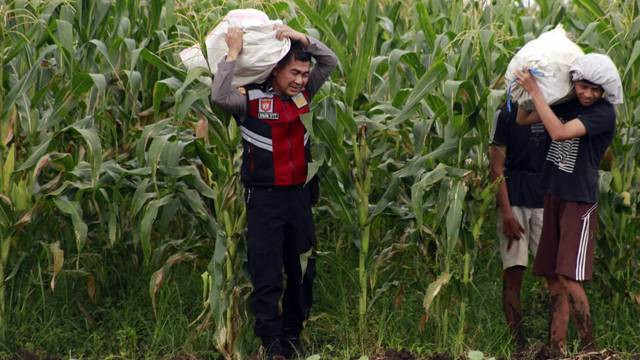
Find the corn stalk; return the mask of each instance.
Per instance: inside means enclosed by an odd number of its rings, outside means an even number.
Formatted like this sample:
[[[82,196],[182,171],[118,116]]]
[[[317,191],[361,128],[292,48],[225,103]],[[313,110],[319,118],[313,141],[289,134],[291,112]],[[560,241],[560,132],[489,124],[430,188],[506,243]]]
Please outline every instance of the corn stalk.
[[[332,220],[319,223],[318,233],[328,236],[322,243],[353,260],[353,286],[358,288],[358,335],[363,351],[385,341],[371,336],[372,308],[400,283],[390,275],[398,265],[394,257],[408,247],[419,248],[427,271],[422,287],[425,315],[421,324],[438,348],[459,357],[467,346],[469,303],[479,249],[491,247],[494,233],[486,230],[493,189],[487,174],[486,148],[492,114],[504,97],[502,75],[511,56],[522,44],[561,22],[587,51],[607,52],[620,67],[626,98],[619,108],[617,134],[602,171],[597,270],[612,291],[614,305],[628,300],[640,291],[638,279],[639,149],[638,61],[639,1],[541,0],[529,8],[504,0],[490,2],[429,0],[399,2],[360,0],[293,0],[289,2],[242,2],[243,6],[263,8],[273,19],[283,17],[293,28],[317,35],[336,52],[341,66],[314,100],[313,114],[303,121],[315,140],[313,172],[319,169],[323,196],[316,213]],[[227,359],[247,357],[249,350],[240,340],[248,322],[243,312],[248,283],[242,274],[244,213],[238,176],[240,137],[232,120],[208,104],[209,88],[199,80],[210,75],[206,70],[183,71],[177,60],[176,51],[202,40],[218,19],[236,5],[228,2],[127,1],[4,1],[0,7],[0,184],[0,327],[4,331],[14,309],[5,301],[7,286],[32,269],[21,268],[19,258],[27,257],[37,269],[53,265],[49,277],[31,286],[47,289],[58,280],[86,280],[89,298],[98,274],[114,267],[105,260],[118,255],[150,275],[150,309],[162,322],[163,313],[156,300],[176,265],[189,262],[206,275],[202,330],[214,320],[214,345]],[[205,120],[204,139],[196,139],[194,128]],[[42,241],[47,257],[31,251]],[[350,250],[340,243],[345,237],[355,244]],[[102,260],[88,262],[90,253]]]

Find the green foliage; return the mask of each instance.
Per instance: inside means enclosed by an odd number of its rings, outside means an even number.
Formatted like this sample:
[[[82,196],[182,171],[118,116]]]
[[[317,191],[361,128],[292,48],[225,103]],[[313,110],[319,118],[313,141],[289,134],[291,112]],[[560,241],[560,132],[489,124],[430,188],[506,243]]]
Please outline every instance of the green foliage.
[[[492,208],[495,186],[489,179],[486,153],[492,115],[503,99],[503,74],[512,55],[522,44],[561,22],[585,50],[608,53],[621,70],[626,102],[618,108],[617,135],[603,165],[599,214],[601,222],[596,267],[598,289],[609,292],[615,306],[627,306],[640,297],[638,237],[640,200],[639,139],[640,100],[638,92],[640,48],[640,6],[637,1],[544,0],[531,9],[509,1],[416,0],[408,3],[370,0],[260,1],[0,1],[0,280],[0,336],[7,335],[7,314],[25,320],[30,294],[40,294],[37,307],[46,313],[52,300],[62,309],[73,305],[68,294],[87,293],[80,308],[120,297],[111,285],[144,276],[146,323],[152,330],[121,323],[114,332],[120,357],[136,357],[139,342],[162,343],[175,315],[162,289],[178,295],[182,286],[195,287],[181,271],[191,265],[201,297],[187,319],[179,318],[186,332],[204,334],[223,358],[244,358],[255,349],[245,303],[250,289],[245,270],[243,189],[238,177],[241,138],[234,120],[209,104],[206,69],[184,71],[177,57],[179,49],[204,41],[206,34],[231,8],[257,7],[326,42],[338,55],[340,66],[314,100],[313,114],[303,119],[315,143],[310,175],[319,172],[323,197],[316,211],[322,253],[333,277],[319,282],[342,284],[317,305],[328,321],[353,330],[344,336],[350,355],[371,353],[370,347],[400,342],[389,331],[411,327],[413,339],[458,356],[484,358],[484,353],[467,351],[483,335],[469,330],[474,321],[494,321],[496,317],[482,318],[473,299],[489,296],[479,285],[499,279],[496,269],[484,264],[494,245]],[[613,320],[623,322],[634,310],[614,312]],[[404,298],[414,306],[404,315],[397,303]],[[343,340],[322,327],[317,332],[338,342]],[[327,352],[337,357],[346,354],[329,348]],[[496,305],[481,299],[485,308]]]

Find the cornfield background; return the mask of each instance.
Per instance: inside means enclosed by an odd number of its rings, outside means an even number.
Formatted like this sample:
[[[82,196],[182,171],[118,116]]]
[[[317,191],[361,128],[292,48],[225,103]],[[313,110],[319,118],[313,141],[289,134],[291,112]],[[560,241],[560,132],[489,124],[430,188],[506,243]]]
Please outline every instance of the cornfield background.
[[[473,348],[495,356],[509,356],[512,348],[500,308],[500,261],[496,249],[494,187],[489,178],[487,151],[492,116],[504,97],[503,74],[511,57],[522,44],[561,23],[586,52],[607,52],[619,67],[626,100],[618,109],[617,135],[601,167],[600,221],[594,282],[588,286],[599,345],[628,353],[640,352],[640,126],[640,0],[539,0],[529,7],[514,1],[417,0],[413,1],[319,0],[266,1],[124,0],[0,1],[0,358],[8,358],[20,349],[57,356],[92,358],[245,358],[257,349],[246,304],[250,288],[245,268],[243,191],[238,176],[241,137],[233,120],[208,103],[207,70],[184,71],[177,56],[179,50],[201,41],[230,9],[254,7],[324,41],[336,52],[341,65],[314,100],[313,114],[303,119],[314,140],[312,171],[321,175],[321,202],[314,210],[319,244],[315,305],[303,339],[310,351],[324,358],[347,358],[373,354],[380,348],[406,348],[422,356],[444,352],[457,358]],[[525,325],[531,341],[546,339],[546,292],[541,282],[528,276],[524,285]]]

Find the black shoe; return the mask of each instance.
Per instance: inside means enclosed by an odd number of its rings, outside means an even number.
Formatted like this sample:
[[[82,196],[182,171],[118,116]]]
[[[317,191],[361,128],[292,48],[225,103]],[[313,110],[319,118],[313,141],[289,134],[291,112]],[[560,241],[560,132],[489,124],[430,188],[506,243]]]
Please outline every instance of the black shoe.
[[[285,355],[288,359],[304,358],[304,349],[300,340],[299,336],[284,336],[280,338],[280,342]]]
[[[275,337],[266,337],[262,339],[263,343],[264,351],[264,360],[286,360],[287,357],[280,342],[279,338]]]

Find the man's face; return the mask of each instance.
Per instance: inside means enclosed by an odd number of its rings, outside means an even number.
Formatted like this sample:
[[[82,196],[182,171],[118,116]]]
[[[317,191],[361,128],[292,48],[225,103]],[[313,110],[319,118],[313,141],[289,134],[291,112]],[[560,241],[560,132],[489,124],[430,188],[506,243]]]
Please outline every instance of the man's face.
[[[590,106],[601,98],[604,92],[604,91],[600,86],[581,81],[575,81],[575,89],[576,95],[581,105],[586,106]]]
[[[292,97],[296,95],[304,90],[308,81],[310,70],[310,62],[301,61],[294,58],[288,64],[281,68],[277,68],[273,70],[274,80],[272,85],[278,93]]]

